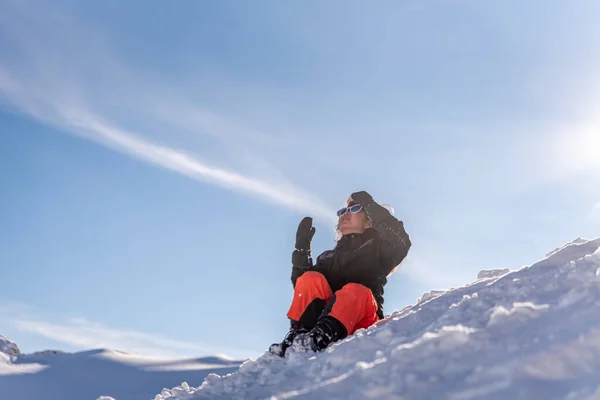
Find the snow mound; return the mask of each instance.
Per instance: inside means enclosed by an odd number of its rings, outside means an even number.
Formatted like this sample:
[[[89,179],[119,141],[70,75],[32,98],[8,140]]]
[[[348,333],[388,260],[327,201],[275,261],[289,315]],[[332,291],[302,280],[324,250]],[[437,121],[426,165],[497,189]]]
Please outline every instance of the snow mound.
[[[417,303],[422,303],[431,299],[439,296],[445,293],[447,291],[441,290],[432,290],[430,291],[425,293],[418,299]]]
[[[510,272],[510,269],[506,268],[504,269],[482,270],[478,273],[477,277],[478,281],[480,279],[485,279],[499,277],[506,274]]]
[[[563,246],[557,248],[547,253],[545,256],[547,258],[553,255],[570,246],[575,245],[579,245],[584,244],[588,242],[590,242],[590,240],[579,237],[572,241],[563,245]]]
[[[66,352],[59,350],[47,349],[49,350],[45,350],[32,353],[32,355],[37,356],[53,356],[62,354],[66,354]]]
[[[6,362],[12,361],[21,354],[20,350],[16,344],[7,338],[0,335],[0,360],[4,360]]]
[[[362,330],[320,353],[290,353],[281,358],[266,353],[257,359],[244,362],[237,372],[225,375],[209,374],[198,388],[184,384],[156,395],[155,400],[224,399],[412,399],[438,399],[459,400],[482,399],[600,399],[600,266],[600,239],[588,240],[579,239],[550,253],[537,263],[512,272],[479,280],[465,286],[428,296],[427,300],[394,313],[367,330]]]

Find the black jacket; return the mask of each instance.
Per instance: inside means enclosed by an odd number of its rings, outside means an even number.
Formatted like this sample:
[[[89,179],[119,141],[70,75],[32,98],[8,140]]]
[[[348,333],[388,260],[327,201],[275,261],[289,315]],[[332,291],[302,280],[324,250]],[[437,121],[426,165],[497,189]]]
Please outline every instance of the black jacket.
[[[387,282],[387,276],[404,260],[411,246],[411,241],[403,226],[403,222],[398,220],[384,208],[375,203],[366,208],[367,212],[373,223],[373,228],[366,229],[362,234],[351,234],[342,236],[333,250],[325,251],[317,257],[317,262],[313,265],[310,252],[295,250],[292,256],[292,282],[295,288],[296,280],[306,271],[316,271],[322,273],[326,278],[334,293],[348,283],[357,283],[368,287],[372,292],[378,304],[378,316],[383,319],[384,286]]]

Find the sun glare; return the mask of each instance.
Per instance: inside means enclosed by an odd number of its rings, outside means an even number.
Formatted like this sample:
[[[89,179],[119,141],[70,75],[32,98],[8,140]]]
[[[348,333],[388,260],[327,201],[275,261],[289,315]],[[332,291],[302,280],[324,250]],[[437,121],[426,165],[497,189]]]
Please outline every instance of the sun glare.
[[[595,123],[575,128],[575,129],[564,133],[561,139],[558,143],[558,152],[559,156],[566,165],[571,170],[579,171],[600,168],[600,123]]]

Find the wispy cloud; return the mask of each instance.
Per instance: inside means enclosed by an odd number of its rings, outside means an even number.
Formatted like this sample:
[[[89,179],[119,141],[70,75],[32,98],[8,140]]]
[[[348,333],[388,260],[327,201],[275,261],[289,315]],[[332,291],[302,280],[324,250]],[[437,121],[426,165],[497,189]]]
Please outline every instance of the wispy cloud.
[[[144,356],[163,357],[172,358],[177,357],[188,358],[201,356],[222,354],[235,357],[244,357],[253,352],[244,350],[170,339],[157,334],[128,329],[113,328],[81,318],[71,318],[59,321],[39,317],[34,308],[20,304],[10,303],[12,304],[0,304],[0,318],[4,324],[21,332],[40,336],[72,347],[78,350],[84,350],[104,348],[128,352]]]
[[[335,214],[316,198],[307,194],[293,186],[284,184],[280,185],[273,184],[205,164],[190,155],[172,148],[151,143],[143,140],[133,134],[104,122],[92,115],[77,111],[65,119],[69,127],[76,132],[88,132],[90,138],[133,156],[156,165],[175,171],[196,180],[215,184],[225,188],[241,191],[258,196],[265,200],[305,212],[312,213],[329,220]]]
[[[82,319],[74,319],[59,323],[35,320],[14,320],[15,327],[21,331],[35,334],[82,349],[88,349],[105,348],[125,351],[145,355],[168,356],[175,356],[184,354],[191,355],[195,353],[211,351],[209,347],[186,342],[171,340],[159,336],[132,330],[120,330],[111,328]]]
[[[158,166],[169,169],[196,180],[217,185],[221,187],[254,195],[266,201],[284,206],[330,220],[334,213],[319,199],[288,183],[272,183],[206,164],[186,152],[166,146],[153,143],[108,122],[85,110],[70,110],[58,103],[54,103],[54,108],[50,117],[44,115],[37,110],[48,108],[52,104],[29,102],[26,95],[19,91],[19,84],[9,85],[7,78],[0,75],[0,91],[9,97],[20,110],[35,118],[52,123],[71,133],[77,134],[109,147]]]
[[[55,127],[64,132],[80,136],[160,167],[169,169],[198,181],[253,196],[261,200],[312,215],[332,223],[333,211],[317,197],[302,190],[266,161],[263,154],[253,152],[252,142],[265,144],[276,138],[247,128],[233,118],[225,118],[186,99],[188,93],[180,87],[174,88],[132,73],[125,65],[115,58],[100,34],[55,11],[47,15],[52,24],[39,17],[41,12],[34,7],[11,3],[6,8],[4,17],[0,17],[0,33],[11,39],[17,50],[0,61],[0,102],[17,112]],[[204,160],[196,154],[203,153],[209,158],[217,146],[220,159]],[[219,166],[227,159],[245,172]],[[18,20],[29,20],[32,25],[14,23]],[[87,45],[82,48],[81,37],[88,39]],[[117,122],[126,114],[128,123]],[[210,144],[213,151],[202,151]],[[58,25],[60,32],[54,31]]]

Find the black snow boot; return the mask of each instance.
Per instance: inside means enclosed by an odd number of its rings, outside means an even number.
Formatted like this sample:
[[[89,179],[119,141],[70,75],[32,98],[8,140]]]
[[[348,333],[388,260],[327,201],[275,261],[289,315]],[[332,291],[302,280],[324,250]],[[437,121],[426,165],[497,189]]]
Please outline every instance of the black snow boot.
[[[319,319],[315,327],[310,332],[297,334],[293,340],[293,346],[294,350],[306,352],[309,351],[318,352],[324,349],[332,343],[342,339],[346,337],[348,333],[345,327],[340,321],[333,317],[329,316],[326,316]]]
[[[297,335],[308,332],[308,330],[303,328],[298,321],[291,320],[290,327],[288,332],[281,343],[276,343],[272,344],[269,348],[269,352],[280,357],[284,357],[287,349],[291,346],[294,339]]]

